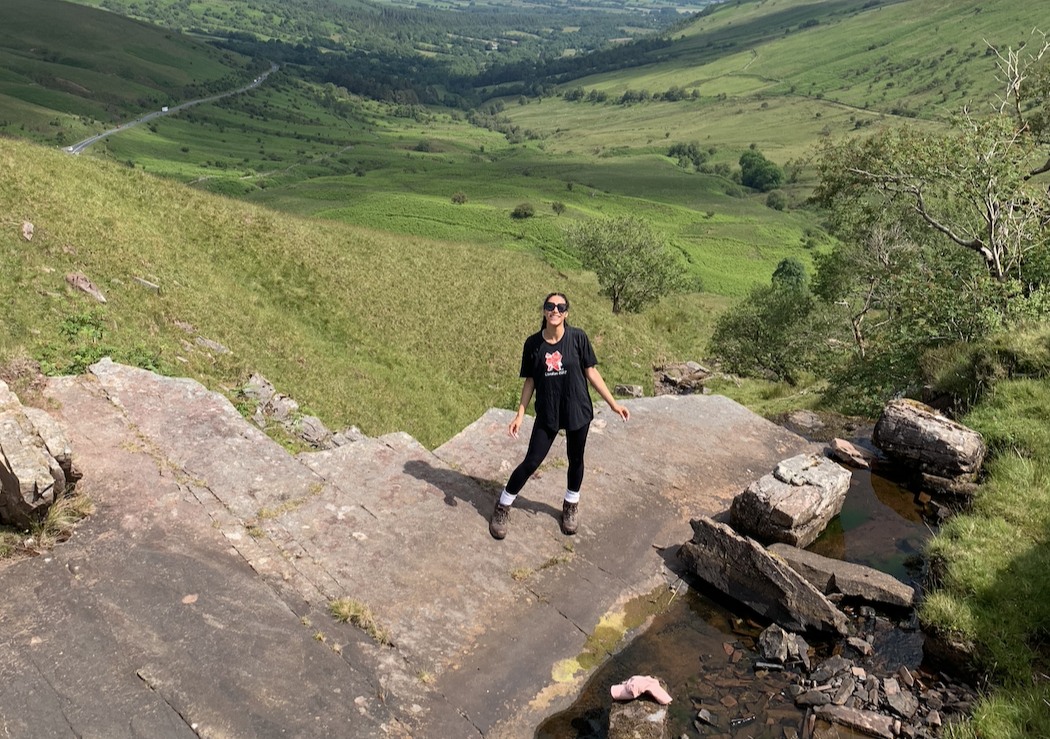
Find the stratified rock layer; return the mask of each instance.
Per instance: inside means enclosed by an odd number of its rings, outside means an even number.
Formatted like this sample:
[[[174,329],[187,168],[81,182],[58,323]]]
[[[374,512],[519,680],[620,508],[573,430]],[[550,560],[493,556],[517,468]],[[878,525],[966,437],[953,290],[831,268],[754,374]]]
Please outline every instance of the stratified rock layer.
[[[972,480],[981,467],[987,449],[979,433],[945,417],[928,406],[910,399],[897,399],[886,405],[875,427],[872,442],[886,454],[900,463],[937,477],[967,481]]]

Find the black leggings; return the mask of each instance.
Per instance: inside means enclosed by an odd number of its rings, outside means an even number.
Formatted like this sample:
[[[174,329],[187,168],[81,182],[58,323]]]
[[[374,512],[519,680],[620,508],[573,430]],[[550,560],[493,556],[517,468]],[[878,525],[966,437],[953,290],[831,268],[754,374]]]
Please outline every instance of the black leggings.
[[[506,491],[515,496],[524,486],[526,482],[536,471],[547,455],[557,435],[557,431],[548,429],[536,424],[533,429],[525,459],[512,473],[506,486]],[[589,428],[589,424],[580,429],[566,432],[568,465],[567,476],[567,489],[578,493],[582,484],[584,473],[584,454]]]

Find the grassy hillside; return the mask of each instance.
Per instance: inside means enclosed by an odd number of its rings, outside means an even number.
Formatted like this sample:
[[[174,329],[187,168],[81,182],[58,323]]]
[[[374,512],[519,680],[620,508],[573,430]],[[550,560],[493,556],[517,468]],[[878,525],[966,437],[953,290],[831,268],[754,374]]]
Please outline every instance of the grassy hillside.
[[[167,32],[155,26],[57,0],[0,0],[0,127],[1,131],[58,144],[70,143],[102,130],[110,123],[125,120],[174,101],[181,101],[241,76],[249,60]]]
[[[6,306],[0,340],[3,359],[31,354],[53,372],[73,372],[102,355],[200,379],[210,386],[233,390],[252,371],[260,371],[332,426],[354,423],[371,435],[403,429],[431,446],[441,443],[491,406],[516,403],[521,340],[539,326],[539,302],[551,289],[564,290],[573,302],[572,321],[590,332],[607,381],[649,384],[652,362],[698,356],[709,330],[708,319],[723,306],[719,300],[690,295],[667,301],[644,316],[612,316],[608,302],[598,297],[593,276],[573,271],[557,271],[530,254],[475,245],[405,237],[277,213],[202,192],[119,165],[76,158],[24,142],[0,139],[0,209],[4,214],[0,244],[0,297]],[[82,271],[106,293],[107,305],[67,289],[63,277],[71,271]],[[232,354],[211,354],[193,343],[198,335],[224,344]],[[19,236],[23,219],[37,228],[31,243]],[[161,285],[157,293],[134,281],[135,276]],[[175,321],[190,323],[197,331],[187,334]]]

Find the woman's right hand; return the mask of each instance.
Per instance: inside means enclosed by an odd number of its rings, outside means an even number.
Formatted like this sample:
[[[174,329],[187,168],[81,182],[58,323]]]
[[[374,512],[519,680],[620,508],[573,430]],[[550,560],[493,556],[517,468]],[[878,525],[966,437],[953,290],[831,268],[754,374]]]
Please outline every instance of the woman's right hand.
[[[513,421],[509,424],[509,430],[510,436],[514,438],[518,438],[518,433],[520,429],[521,425],[523,421],[523,414],[518,414]]]

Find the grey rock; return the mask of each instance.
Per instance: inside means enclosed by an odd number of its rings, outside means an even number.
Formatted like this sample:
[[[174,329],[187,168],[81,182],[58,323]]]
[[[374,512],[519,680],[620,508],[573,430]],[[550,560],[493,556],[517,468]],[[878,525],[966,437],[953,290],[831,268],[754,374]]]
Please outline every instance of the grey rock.
[[[844,679],[832,698],[832,703],[840,706],[845,704],[848,698],[852,697],[856,684],[852,677],[848,677]]]
[[[333,434],[333,442],[336,446],[340,446],[368,439],[368,438],[358,427],[351,425]]]
[[[892,401],[885,406],[874,430],[873,443],[885,453],[901,463],[929,474],[944,478],[971,481],[980,469],[986,450],[981,434],[941,415],[928,406],[913,400],[900,399]]]
[[[627,385],[622,384],[614,386],[614,392],[616,395],[636,398],[644,397],[644,389],[639,385]]]
[[[891,709],[906,719],[911,719],[915,714],[919,706],[919,701],[914,695],[906,691],[899,691],[892,694],[887,693],[887,702]]]
[[[931,710],[926,717],[926,723],[930,726],[936,728],[940,727],[942,724],[942,720],[940,714],[938,710]]]
[[[769,545],[769,550],[782,558],[795,570],[823,592],[828,593],[835,591],[868,601],[903,607],[912,607],[915,590],[892,576],[869,567],[829,558],[781,543]]]
[[[31,222],[23,221],[21,228],[21,233],[23,237],[26,241],[31,241],[34,233],[34,226]]]
[[[817,717],[827,722],[841,725],[881,739],[893,739],[895,735],[893,731],[893,719],[873,712],[830,705],[815,707],[814,712]]]
[[[822,706],[831,703],[831,699],[826,692],[817,690],[810,690],[801,694],[795,698],[795,705],[802,707]]]
[[[848,645],[864,656],[871,656],[874,652],[873,647],[865,640],[854,637],[848,637],[847,640]]]
[[[774,623],[760,634],[758,644],[759,652],[764,659],[782,663],[787,661],[789,653],[789,635],[778,625]]]
[[[259,373],[253,373],[244,387],[241,392],[244,396],[261,404],[265,404],[277,393],[272,383]]]
[[[66,282],[74,289],[84,292],[92,297],[100,303],[107,303],[106,298],[99,289],[87,276],[82,273],[69,273],[65,277]]]
[[[700,709],[697,715],[697,719],[706,725],[717,726],[717,721],[708,709]]]
[[[6,384],[0,381],[0,466],[0,522],[25,527],[41,516],[66,486],[65,474],[60,464],[48,451],[44,441],[38,434],[35,425],[23,411],[14,394],[10,392]],[[52,439],[53,443],[65,453],[65,444]],[[71,461],[71,453],[65,456]]]
[[[615,702],[610,711],[608,739],[667,739],[669,735],[668,711],[667,707],[648,700],[636,700],[625,703]]]
[[[280,423],[285,423],[290,421],[299,410],[299,405],[295,400],[284,394],[275,394],[263,407],[264,413]]]
[[[133,281],[146,288],[154,292],[159,292],[160,288],[159,285],[139,277],[132,277]]]
[[[790,631],[804,631],[809,628],[846,634],[846,617],[810,584],[779,559],[772,556],[754,540],[740,536],[728,526],[703,517],[690,521],[695,535],[679,549],[677,556],[700,578]]]
[[[838,655],[835,655],[820,663],[810,675],[811,679],[818,683],[822,683],[838,675],[848,671],[853,667],[853,662]]]
[[[314,416],[303,416],[298,423],[298,435],[306,442],[315,448],[324,449],[336,446],[332,441],[332,434],[323,423],[320,419]]]
[[[887,697],[898,694],[900,691],[900,686],[896,678],[891,677],[883,679],[883,689]]]
[[[915,682],[914,677],[908,669],[908,668],[902,665],[899,668],[897,672],[899,678],[902,684],[910,689],[913,687]]]
[[[870,451],[857,446],[843,439],[836,438],[833,439],[829,448],[830,453],[833,458],[846,464],[863,469],[870,469],[873,463],[876,459],[876,455]]]
[[[817,538],[830,520],[840,512],[849,486],[851,473],[831,460],[815,455],[800,455],[780,463],[773,473],[760,478],[734,499],[730,511],[731,522],[737,530],[765,542],[781,542],[801,547],[807,546]]]
[[[789,413],[785,420],[799,429],[804,432],[814,432],[819,431],[825,428],[825,424],[818,414],[812,411],[806,410],[798,410]]]
[[[230,349],[219,343],[204,337],[198,336],[195,340],[196,345],[219,354],[227,354],[232,353]]]

